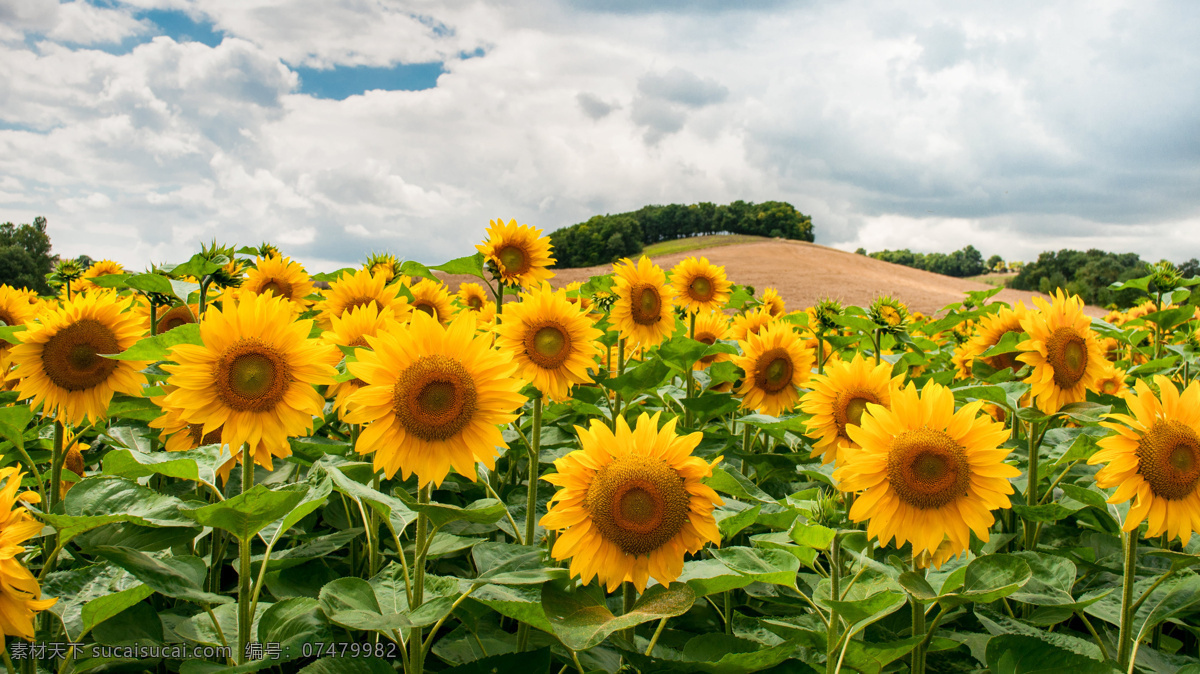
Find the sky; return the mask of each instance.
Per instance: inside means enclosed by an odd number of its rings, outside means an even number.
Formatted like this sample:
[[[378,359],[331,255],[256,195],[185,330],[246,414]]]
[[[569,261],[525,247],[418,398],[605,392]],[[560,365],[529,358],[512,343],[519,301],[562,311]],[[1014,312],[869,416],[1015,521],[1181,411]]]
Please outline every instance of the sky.
[[[842,249],[950,252],[971,243],[986,256],[1029,261],[1045,250],[1097,248],[1177,261],[1200,256],[1200,10],[1190,0],[971,3],[930,1],[520,0],[0,0],[0,222],[47,217],[54,253],[116,259],[132,269],[185,260],[208,241],[246,246],[269,240],[316,272],[350,265],[380,250],[431,264],[473,253],[491,219],[513,219],[549,231],[601,214],[631,211],[647,204],[782,200],[812,217],[817,243]]]

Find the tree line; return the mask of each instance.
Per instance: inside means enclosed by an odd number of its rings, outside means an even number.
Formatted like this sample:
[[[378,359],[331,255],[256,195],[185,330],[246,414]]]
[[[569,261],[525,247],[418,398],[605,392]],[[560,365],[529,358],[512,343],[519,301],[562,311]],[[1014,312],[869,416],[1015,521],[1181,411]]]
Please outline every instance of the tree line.
[[[6,284],[14,287],[31,289],[43,295],[51,293],[45,276],[50,273],[57,259],[51,255],[51,243],[46,231],[47,225],[45,218],[38,215],[31,224],[14,225],[11,221],[0,225],[0,284]]]
[[[966,277],[980,275],[1000,261],[997,255],[993,257],[986,266],[980,251],[969,245],[961,249],[948,254],[938,253],[915,253],[908,249],[879,251],[867,254],[872,258],[953,277]],[[857,253],[866,254],[865,250],[860,248]]]
[[[739,200],[727,205],[718,205],[708,202],[693,204],[648,205],[631,212],[594,216],[585,222],[565,227],[550,233],[557,268],[571,268],[607,264],[639,254],[646,245],[694,236],[717,234],[746,234],[813,242],[814,238],[811,217],[803,214],[787,202],[769,201],[756,203]]]

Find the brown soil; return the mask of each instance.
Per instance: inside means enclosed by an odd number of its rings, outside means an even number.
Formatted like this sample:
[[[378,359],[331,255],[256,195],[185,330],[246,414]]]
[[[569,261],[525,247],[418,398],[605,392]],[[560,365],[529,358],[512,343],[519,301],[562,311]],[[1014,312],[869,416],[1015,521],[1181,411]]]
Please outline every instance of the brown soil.
[[[666,271],[685,258],[694,255],[707,257],[710,262],[724,266],[728,277],[733,282],[754,287],[758,296],[766,287],[775,287],[790,310],[806,308],[828,296],[846,303],[864,307],[880,294],[889,294],[905,303],[912,310],[931,315],[949,304],[961,301],[967,291],[989,290],[993,287],[985,283],[950,277],[877,260],[869,257],[805,242],[774,240],[657,256],[652,259]],[[557,270],[552,282],[556,288],[574,281],[585,281],[591,276],[609,273],[613,267],[607,266]],[[1020,300],[1032,308],[1031,297],[1047,297],[1041,293],[1004,289],[995,298],[1013,304]],[[473,280],[468,277],[453,276],[445,278],[452,291],[457,289],[458,283]],[[1102,317],[1106,312],[1101,308],[1089,306],[1084,309],[1089,316]]]

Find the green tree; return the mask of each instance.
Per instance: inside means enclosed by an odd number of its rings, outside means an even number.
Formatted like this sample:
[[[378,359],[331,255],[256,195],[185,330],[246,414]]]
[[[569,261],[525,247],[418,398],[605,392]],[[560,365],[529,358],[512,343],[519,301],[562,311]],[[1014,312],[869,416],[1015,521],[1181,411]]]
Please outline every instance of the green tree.
[[[10,222],[0,225],[0,282],[11,286],[32,289],[41,294],[47,294],[51,292],[44,276],[52,270],[54,259],[50,254],[51,243],[46,230],[47,224],[44,217],[39,216],[30,224],[22,224],[18,226]]]

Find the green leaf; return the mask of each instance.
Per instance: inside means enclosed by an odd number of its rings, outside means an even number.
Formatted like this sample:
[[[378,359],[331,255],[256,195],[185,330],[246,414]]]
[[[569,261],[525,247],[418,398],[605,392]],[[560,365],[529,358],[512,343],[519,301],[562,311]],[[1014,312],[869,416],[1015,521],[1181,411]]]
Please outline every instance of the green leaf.
[[[721,467],[714,467],[712,476],[703,479],[703,483],[719,492],[731,495],[740,500],[747,500],[762,503],[776,503],[775,499],[760,489],[752,482],[738,471],[729,471]]]
[[[590,649],[616,631],[654,620],[681,615],[691,608],[696,598],[694,591],[685,583],[673,583],[669,586],[656,585],[647,589],[628,613],[616,617],[610,612],[600,596],[583,586],[569,593],[557,583],[551,581],[542,587],[542,605],[554,633],[567,647],[577,651]]]
[[[990,603],[1015,592],[1032,578],[1032,572],[1028,563],[1018,556],[1006,554],[993,554],[977,558],[968,564],[960,595],[976,603]]]
[[[352,577],[339,579],[325,585],[320,591],[319,600],[320,607],[331,622],[353,629],[388,632],[392,630],[409,628],[413,626],[407,615],[391,612],[385,614],[381,610],[374,591],[368,582],[359,578]]]
[[[1153,323],[1165,331],[1169,330],[1180,324],[1192,319],[1194,315],[1194,311],[1195,307],[1189,304],[1184,306],[1152,312],[1143,316],[1142,319]]]
[[[1077,571],[1075,564],[1066,558],[1042,553],[1025,551],[1013,554],[1025,561],[1031,569],[1032,577],[1019,591],[1012,594],[1012,598],[1025,603],[1039,605],[1071,605],[1075,603],[1072,593],[1072,589],[1075,583]]]
[[[59,532],[60,542],[65,543],[83,532],[108,524],[119,522],[129,522],[146,527],[194,527],[194,523],[179,512],[185,504],[178,499],[154,491],[125,478],[103,477],[89,477],[76,484],[68,493],[64,502],[65,515],[41,513],[37,516],[56,528]]]
[[[202,253],[195,253],[188,261],[181,264],[163,266],[163,270],[177,277],[190,276],[200,279],[220,269],[231,261],[224,255],[216,255],[210,260],[205,258]]]
[[[180,344],[204,345],[201,338],[199,324],[189,323],[157,335],[143,338],[124,351],[118,354],[101,354],[108,358],[119,360],[142,361],[155,361],[170,360],[172,356],[170,347]]]
[[[5,326],[0,326],[0,339],[12,345],[18,345],[22,343],[21,339],[16,336],[17,333],[27,330],[27,326],[22,324],[21,325]]]
[[[696,423],[702,425],[711,419],[719,417],[736,411],[740,405],[740,400],[727,393],[706,392],[696,398],[684,399],[680,401],[686,409],[692,412],[696,417]]]
[[[470,504],[464,508],[448,504],[435,503],[423,504],[417,502],[404,490],[399,488],[394,492],[412,510],[426,515],[434,527],[440,527],[450,522],[461,521],[477,524],[491,524],[501,519],[506,511],[504,504],[495,499],[481,499]]]
[[[151,454],[129,449],[116,449],[105,454],[103,464],[103,474],[135,479],[157,474],[169,477],[216,485],[216,469],[230,457],[219,445],[209,445],[200,448],[182,452],[159,452]]]
[[[267,643],[277,643],[282,645],[282,651],[285,655],[290,654],[292,659],[302,656],[301,646],[306,643],[326,643],[332,641],[332,632],[320,609],[319,602],[313,598],[302,597],[285,599],[274,604],[263,613],[259,621],[257,631],[258,642]]]
[[[632,399],[641,393],[656,390],[659,385],[670,372],[670,367],[660,359],[652,358],[641,363],[617,377],[601,381],[602,385],[609,389],[619,393],[628,399]]]
[[[431,279],[437,281],[438,279],[427,266],[421,263],[411,260],[401,263],[400,273],[413,277],[422,277]]]
[[[1160,557],[1168,559],[1171,563],[1171,567],[1170,571],[1175,572],[1196,565],[1200,565],[1200,555],[1190,554],[1181,552],[1162,550],[1150,550],[1143,553],[1148,555]]]
[[[202,586],[207,570],[205,563],[199,557],[185,556],[155,558],[137,550],[107,546],[97,546],[94,552],[129,572],[154,590],[166,596],[193,602],[205,606],[224,604],[234,601],[228,597],[203,591]]]
[[[325,504],[332,491],[332,485],[330,479],[325,479],[310,487],[302,499],[296,506],[280,519],[269,523],[258,532],[263,539],[273,549],[287,531],[318,508]]]
[[[503,672],[523,672],[527,674],[543,674],[549,671],[551,664],[551,652],[549,648],[543,648],[519,653],[513,653],[490,656],[459,666],[441,670],[441,674],[497,674]]]
[[[41,587],[42,597],[57,597],[58,601],[48,609],[61,620],[66,634],[71,641],[78,641],[97,625],[152,595],[153,589],[143,584],[125,570],[107,563],[103,563],[50,573]]]
[[[7,440],[19,449],[24,450],[24,431],[33,417],[33,409],[27,405],[13,405],[0,408],[0,436]]]
[[[988,641],[986,649],[986,658],[989,669],[996,674],[1058,674],[1064,672],[1075,674],[1111,674],[1118,671],[1112,664],[1071,652],[1044,642],[1033,636],[1003,634],[995,637]]]
[[[1021,333],[1013,332],[1006,332],[998,343],[980,354],[980,357],[992,357],[1004,354],[1019,352],[1018,344],[1025,340]]]
[[[488,607],[503,615],[528,624],[543,631],[552,633],[552,628],[541,605],[541,587],[523,586],[507,586],[485,585],[474,592],[469,598]]]
[[[707,355],[714,355],[718,353],[737,353],[737,348],[727,344],[715,343],[711,345],[690,338],[685,334],[675,337],[659,346],[659,357],[669,366],[682,373],[691,369],[695,362]]]
[[[828,550],[836,534],[835,530],[819,525],[797,520],[788,533],[789,537],[798,544],[820,550]]]
[[[1193,575],[1173,583],[1167,592],[1156,591],[1144,604],[1153,605],[1146,617],[1138,622],[1137,635],[1134,643],[1140,642],[1150,630],[1162,622],[1190,612],[1193,606],[1200,604],[1200,576]],[[1144,612],[1144,606],[1137,611],[1139,619]]]
[[[248,491],[221,502],[197,508],[183,508],[180,513],[203,525],[228,531],[241,541],[247,541],[267,525],[283,516],[298,505],[304,498],[309,488],[304,485],[288,485],[272,490],[260,484]]]
[[[849,601],[837,601],[827,598],[823,603],[835,609],[843,619],[850,623],[850,635],[856,634],[871,624],[884,618],[897,610],[907,602],[907,598],[903,593],[885,590],[860,599]]]
[[[709,549],[711,555],[731,570],[760,582],[794,587],[796,574],[799,569],[800,561],[794,556],[784,551],[775,549],[758,549],[743,547],[729,547],[718,549]]]
[[[472,554],[476,561],[477,568],[486,569],[475,578],[461,581],[465,584],[520,585],[541,584],[549,580],[567,577],[567,570],[549,566],[545,562],[545,553],[538,547],[496,542],[484,542],[473,547]]]
[[[681,654],[656,648],[654,659],[634,651],[624,651],[623,656],[643,672],[705,672],[711,674],[747,674],[772,668],[788,659],[796,648],[795,642],[788,642],[773,646],[766,646],[759,642],[719,633],[695,636],[685,644]],[[785,671],[791,674],[811,674],[815,671],[809,665],[793,660]]]
[[[457,258],[436,266],[429,267],[430,270],[442,271],[448,274],[469,275],[484,279],[483,271],[485,256],[477,251],[474,255]]]
[[[1081,638],[1067,633],[1051,632],[1011,618],[987,606],[976,606],[974,612],[977,618],[989,633],[996,635],[1018,635],[1032,637],[1043,643],[1074,654],[1098,661],[1102,660],[1102,655],[1098,646],[1090,639]]]
[[[686,582],[694,591],[698,597],[706,596],[744,587],[754,582],[752,577],[735,572],[718,560],[705,559],[684,562],[684,571],[677,580],[681,582]]]
[[[757,505],[750,508],[736,512],[728,510],[718,510],[713,512],[723,539],[729,539],[745,528],[755,523],[762,506]]]
[[[1058,502],[1052,502],[1044,504],[1032,506],[1016,503],[1012,504],[1013,511],[1028,522],[1055,522],[1065,518],[1077,512],[1080,508],[1072,509]]]
[[[299,674],[396,674],[396,669],[387,661],[379,658],[347,657],[324,657],[299,670]]]

